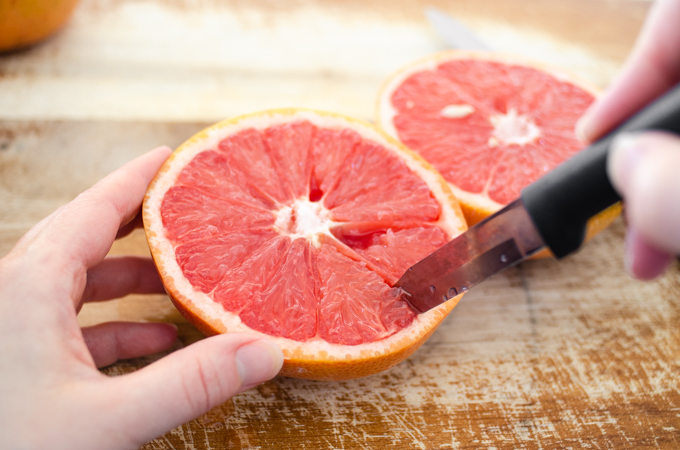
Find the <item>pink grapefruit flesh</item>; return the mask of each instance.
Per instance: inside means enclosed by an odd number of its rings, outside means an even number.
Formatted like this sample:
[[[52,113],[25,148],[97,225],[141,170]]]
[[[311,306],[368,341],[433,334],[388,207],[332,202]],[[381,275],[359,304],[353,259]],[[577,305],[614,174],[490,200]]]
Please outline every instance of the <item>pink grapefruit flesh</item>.
[[[595,98],[595,90],[550,69],[493,54],[453,51],[433,56],[404,70],[389,81],[382,93],[379,108],[380,123],[385,129],[434,165],[451,185],[455,193],[467,207],[494,211],[518,197],[523,188],[583,148],[574,132],[575,123]]]
[[[172,156],[151,185],[144,206],[145,225],[152,253],[172,298],[187,318],[208,333],[243,330],[275,338],[289,358],[301,352],[329,371],[328,360],[380,361],[370,372],[398,363],[390,354],[407,357],[433,330],[458,300],[431,314],[417,315],[391,285],[412,265],[466,229],[462,212],[443,179],[426,162],[370,125],[332,114],[301,110],[285,110],[262,113],[218,124],[189,141]],[[337,379],[337,374],[319,376],[304,371],[294,362],[295,376]],[[368,369],[358,368],[351,377],[364,376]]]

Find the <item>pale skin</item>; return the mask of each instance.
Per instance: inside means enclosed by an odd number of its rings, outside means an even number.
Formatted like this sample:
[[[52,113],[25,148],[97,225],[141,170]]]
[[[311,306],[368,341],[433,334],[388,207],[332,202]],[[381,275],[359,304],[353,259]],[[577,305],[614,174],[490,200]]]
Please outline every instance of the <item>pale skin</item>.
[[[152,262],[148,258],[128,257],[105,258],[113,241],[140,225],[138,212],[148,184],[171,150],[161,147],[129,163],[35,226],[0,263],[0,356],[0,447],[15,449],[132,449],[205,412],[240,392],[272,378],[280,369],[283,361],[280,349],[270,342],[248,335],[222,335],[209,338],[176,352],[132,374],[109,379],[96,369],[119,360],[153,353],[170,348],[178,336],[174,326],[166,324],[111,323],[81,330],[75,316],[83,303],[117,298],[130,293],[158,293],[164,291]],[[661,273],[680,250],[680,138],[667,134],[649,133],[624,136],[613,148],[609,166],[610,178],[625,200],[629,226],[627,256],[629,271],[638,278],[653,278]],[[607,94],[590,109],[578,129],[584,140],[594,140],[680,80],[680,0],[662,0],[655,5],[630,60]]]
[[[615,141],[608,160],[608,170],[611,181],[624,200],[628,229],[626,243],[626,268],[632,276],[642,279],[652,279],[662,274],[680,252],[680,137],[667,133],[650,132],[624,135]],[[629,116],[676,84],[680,81],[680,0],[660,0],[654,4],[633,51],[620,74],[602,98],[592,106],[579,123],[577,131],[584,141],[592,141],[605,134]]]
[[[83,303],[109,300],[133,293],[162,293],[164,288],[150,258],[130,257],[105,257],[115,238],[124,236],[140,225],[139,209],[148,184],[171,152],[169,148],[159,148],[129,163],[42,221],[26,234],[0,263],[0,315],[3,319],[0,338],[0,447],[10,449],[136,449],[146,442],[202,414],[236,394],[274,377],[280,369],[283,361],[281,350],[270,342],[251,335],[227,334],[206,339],[175,352],[134,373],[118,377],[107,377],[96,369],[122,359],[147,355],[170,348],[177,339],[176,326],[159,323],[111,323],[80,329],[75,316]]]

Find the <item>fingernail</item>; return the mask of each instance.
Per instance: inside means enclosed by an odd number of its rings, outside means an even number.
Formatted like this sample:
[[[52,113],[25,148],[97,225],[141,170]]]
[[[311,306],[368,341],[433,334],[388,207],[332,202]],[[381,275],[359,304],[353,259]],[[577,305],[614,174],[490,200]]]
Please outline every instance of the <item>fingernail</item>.
[[[283,363],[283,355],[281,349],[272,342],[265,340],[254,341],[241,347],[237,350],[235,355],[237,368],[243,387],[259,384],[272,378],[279,372]]]
[[[586,143],[590,142],[589,135],[590,137],[588,126],[590,121],[589,118],[589,109],[577,122],[575,126],[575,133],[577,137],[582,143]]]

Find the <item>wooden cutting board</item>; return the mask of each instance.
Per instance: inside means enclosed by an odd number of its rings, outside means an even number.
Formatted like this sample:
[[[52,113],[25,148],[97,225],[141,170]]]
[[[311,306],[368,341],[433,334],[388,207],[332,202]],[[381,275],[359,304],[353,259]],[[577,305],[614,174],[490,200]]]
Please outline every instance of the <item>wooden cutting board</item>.
[[[619,220],[578,253],[562,261],[529,262],[490,279],[467,294],[430,340],[407,361],[382,374],[348,382],[320,382],[277,378],[241,395],[144,446],[148,449],[246,449],[627,448],[680,448],[680,271],[676,266],[659,280],[647,284],[629,279],[623,272],[623,223]],[[128,160],[160,144],[175,146],[209,123],[233,115],[273,106],[311,106],[371,119],[375,92],[386,74],[414,58],[444,47],[420,15],[424,2],[401,0],[254,2],[236,1],[84,0],[69,27],[55,39],[31,51],[0,57],[0,256],[4,255],[32,225]],[[602,87],[608,83],[629,50],[649,4],[633,0],[463,0],[448,2],[431,2],[455,14],[501,50],[526,54],[568,68]],[[78,319],[83,326],[114,320],[164,321],[179,324],[178,348],[202,338],[176,311],[166,296],[136,296],[85,306]],[[137,232],[113,245],[112,254],[148,254],[143,233]],[[103,370],[111,376],[121,375],[147,365],[163,355],[117,363]]]
[[[243,394],[146,445],[147,449],[267,448],[286,449],[351,448],[678,448],[680,424],[680,271],[675,267],[659,281],[643,284],[624,275],[622,257],[623,223],[619,220],[580,252],[562,261],[529,262],[492,278],[468,293],[431,339],[409,359],[385,373],[349,382],[320,382],[278,378]],[[175,146],[206,124],[78,121],[1,121],[0,130],[0,255],[4,255],[30,226],[122,163],[161,143]],[[166,296],[131,296],[116,301],[86,305],[79,317],[82,326],[113,320],[176,322],[180,331],[180,347],[201,338],[201,334],[179,315]],[[111,253],[149,254],[141,230],[115,244]],[[103,370],[116,376],[140,368],[163,355],[121,362]]]

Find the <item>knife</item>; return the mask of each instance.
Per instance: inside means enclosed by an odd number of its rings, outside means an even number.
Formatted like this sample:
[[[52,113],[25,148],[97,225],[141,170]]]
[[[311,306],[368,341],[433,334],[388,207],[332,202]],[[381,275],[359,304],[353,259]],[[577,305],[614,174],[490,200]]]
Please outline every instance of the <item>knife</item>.
[[[433,28],[443,39],[448,45],[454,48],[473,50],[491,50],[491,47],[481,39],[472,31],[460,22],[438,8],[432,7],[425,7],[424,13],[428,21]]]
[[[416,311],[424,312],[469,289],[494,274],[519,263],[545,248],[549,248],[558,260],[577,250],[583,242],[588,219],[622,199],[611,184],[606,171],[608,151],[614,137],[619,133],[646,130],[661,130],[680,133],[680,83],[629,119],[608,135],[583,150],[522,190],[519,198],[491,216],[480,222],[407,270],[394,286],[403,289],[404,297]]]

